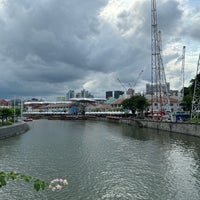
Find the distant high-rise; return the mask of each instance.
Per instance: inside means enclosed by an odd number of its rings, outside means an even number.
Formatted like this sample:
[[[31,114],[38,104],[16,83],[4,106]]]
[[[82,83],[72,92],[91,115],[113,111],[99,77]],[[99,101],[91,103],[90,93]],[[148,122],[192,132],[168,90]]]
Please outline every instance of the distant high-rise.
[[[69,90],[66,95],[66,100],[68,100],[75,97],[75,91],[73,90]]]
[[[152,87],[154,88],[151,89],[151,84],[146,84],[146,94],[151,94],[152,92],[155,93],[156,91],[157,86],[154,84]],[[170,91],[170,83],[166,83],[167,89],[167,91]],[[165,91],[165,85],[163,84],[161,88],[162,88],[162,91]]]
[[[124,94],[124,92],[122,91],[114,91],[114,98],[117,99],[119,98],[119,96]]]
[[[88,91],[84,89],[83,90],[82,89],[80,93],[77,94],[79,94],[78,97],[85,98],[91,98],[95,97],[88,92],[90,91]]]
[[[113,91],[106,91],[106,99],[107,99],[111,97],[113,97]]]
[[[72,98],[94,98],[94,96],[88,91],[84,89],[79,92],[75,93],[75,91],[73,90],[69,90],[66,94],[66,100],[70,100]]]

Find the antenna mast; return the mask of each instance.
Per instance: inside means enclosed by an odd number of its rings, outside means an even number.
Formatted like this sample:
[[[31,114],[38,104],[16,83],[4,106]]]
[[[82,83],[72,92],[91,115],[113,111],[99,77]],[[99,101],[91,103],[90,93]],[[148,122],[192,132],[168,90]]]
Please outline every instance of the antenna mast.
[[[153,114],[154,106],[154,96],[155,96],[155,100],[157,104],[156,110],[162,111],[162,106],[161,81],[160,58],[159,35],[157,27],[157,17],[156,4],[156,0],[151,0],[151,96],[152,112]],[[160,108],[159,106],[160,104]]]
[[[168,86],[166,80],[165,72],[163,63],[162,54],[162,46],[161,31],[158,31],[157,18],[156,4],[156,0],[151,0],[151,95],[152,113],[153,115],[154,110],[157,110],[160,114],[162,118],[162,116],[166,110],[171,113],[169,106],[169,95]],[[169,108],[166,108],[166,104],[167,106]]]

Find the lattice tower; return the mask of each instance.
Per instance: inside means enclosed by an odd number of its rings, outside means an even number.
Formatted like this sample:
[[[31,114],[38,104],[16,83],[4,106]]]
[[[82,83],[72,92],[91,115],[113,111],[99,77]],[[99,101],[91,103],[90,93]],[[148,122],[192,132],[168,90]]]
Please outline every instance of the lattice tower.
[[[199,55],[199,60],[198,58],[197,68],[195,80],[194,89],[193,96],[192,105],[191,114],[191,118],[195,119],[200,118],[200,81],[198,76],[200,76],[200,53]]]
[[[161,34],[158,30],[157,23],[157,21],[156,0],[151,0],[151,96],[152,112],[153,114],[153,110],[157,110],[161,112],[163,112],[164,111],[163,106],[168,101],[166,97],[168,96],[167,86],[166,79],[163,62],[161,52],[162,45]],[[154,103],[154,101],[157,105],[155,108]]]

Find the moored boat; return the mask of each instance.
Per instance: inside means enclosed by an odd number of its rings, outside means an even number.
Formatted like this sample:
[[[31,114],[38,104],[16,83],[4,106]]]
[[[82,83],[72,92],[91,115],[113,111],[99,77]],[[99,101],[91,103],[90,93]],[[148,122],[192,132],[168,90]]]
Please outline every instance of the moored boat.
[[[34,120],[31,118],[26,118],[22,120],[25,122],[30,122]]]

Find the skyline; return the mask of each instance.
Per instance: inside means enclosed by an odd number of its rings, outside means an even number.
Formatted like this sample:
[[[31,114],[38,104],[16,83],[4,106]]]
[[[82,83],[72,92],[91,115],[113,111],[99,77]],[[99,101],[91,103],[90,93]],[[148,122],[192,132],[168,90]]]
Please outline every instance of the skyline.
[[[1,27],[0,34],[0,67],[1,71],[0,88],[0,98],[25,97],[29,97],[50,98],[60,96],[65,96],[68,90],[72,89],[78,91],[84,89],[89,91],[96,97],[101,97],[105,96],[105,91],[116,90],[124,90],[117,79],[119,78],[123,84],[128,87],[129,83],[133,85],[141,70],[144,71],[134,90],[144,92],[146,84],[150,82],[151,60],[151,0],[137,0],[133,2],[126,0],[101,0],[97,1],[87,0],[88,1],[74,0],[73,2],[53,0],[37,0],[33,1],[25,0],[18,1],[4,0],[0,0],[0,23]],[[171,89],[181,89],[181,65],[182,47],[186,45],[185,64],[185,86],[188,86],[190,80],[195,76],[197,63],[200,50],[199,44],[200,40],[200,28],[199,24],[200,18],[200,7],[197,0],[158,0],[157,4],[158,28],[162,33],[163,58],[167,82],[170,82]]]

